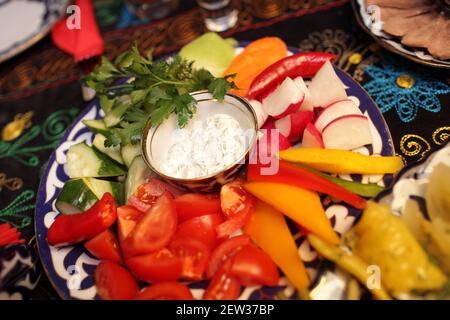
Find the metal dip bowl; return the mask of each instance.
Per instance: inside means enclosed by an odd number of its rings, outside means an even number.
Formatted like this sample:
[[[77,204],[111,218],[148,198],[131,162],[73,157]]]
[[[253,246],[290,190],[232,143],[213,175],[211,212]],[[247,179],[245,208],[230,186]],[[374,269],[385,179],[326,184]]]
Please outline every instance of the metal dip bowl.
[[[144,160],[149,167],[164,180],[173,185],[184,190],[195,192],[212,192],[218,189],[222,185],[234,180],[240,169],[248,158],[250,151],[256,143],[257,139],[257,117],[249,103],[244,99],[238,96],[231,94],[227,94],[222,102],[216,101],[208,91],[199,91],[190,94],[197,100],[197,110],[193,117],[190,121],[201,121],[216,114],[225,114],[235,119],[246,134],[246,143],[242,153],[234,162],[225,165],[220,171],[204,176],[192,178],[183,178],[170,176],[161,169],[161,164],[167,154],[170,147],[171,136],[178,128],[177,116],[173,114],[166,120],[158,126],[152,127],[150,121],[146,124],[141,141],[141,149]]]

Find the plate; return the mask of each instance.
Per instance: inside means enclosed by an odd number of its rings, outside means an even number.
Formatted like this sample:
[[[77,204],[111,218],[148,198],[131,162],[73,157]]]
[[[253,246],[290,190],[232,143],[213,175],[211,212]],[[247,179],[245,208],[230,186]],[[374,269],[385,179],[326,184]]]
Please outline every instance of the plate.
[[[352,7],[358,23],[366,32],[374,38],[376,42],[386,49],[402,56],[408,59],[418,63],[434,67],[441,68],[450,69],[450,60],[441,60],[433,57],[425,49],[408,47],[403,45],[398,38],[392,36],[382,31],[378,23],[373,23],[373,19],[369,13],[367,12],[364,0],[352,0]]]
[[[0,63],[13,57],[31,46],[44,37],[49,32],[56,21],[65,14],[66,8],[70,0],[13,0],[0,0]]]
[[[95,119],[104,116],[99,104],[98,100],[93,100],[79,115],[67,130],[59,145],[49,158],[48,165],[41,180],[37,196],[35,215],[35,225],[38,247],[42,263],[49,278],[59,295],[64,299],[98,299],[96,291],[93,274],[99,261],[87,252],[82,245],[57,248],[47,245],[47,231],[58,213],[55,207],[55,201],[61,189],[68,178],[65,167],[67,150],[73,145],[82,142],[92,143],[93,134],[81,121],[85,119]],[[336,68],[337,74],[346,87],[347,94],[359,105],[362,112],[369,117],[374,142],[372,146],[360,148],[360,151],[366,154],[394,155],[394,150],[391,135],[382,115],[374,102],[363,88],[346,73]],[[327,215],[330,219],[335,230],[342,234],[350,228],[361,212],[342,203],[335,203],[325,196],[323,200]],[[296,298],[295,289],[288,285],[286,279],[282,278],[279,287],[270,288],[264,287],[246,287],[241,294],[240,299],[271,299],[281,295],[288,298]],[[308,244],[304,237],[299,234],[296,238],[300,256],[304,262],[311,279],[316,279],[314,286],[320,278],[322,261]],[[373,175],[369,176],[351,175],[346,178],[360,181],[378,183],[382,185],[388,185],[393,177],[389,175]],[[200,298],[206,286],[205,282],[195,282],[189,284],[195,298]],[[331,298],[333,293],[331,289],[324,297],[323,292],[319,298]],[[290,52],[299,52],[295,49],[290,48]],[[242,46],[237,51],[242,50]]]

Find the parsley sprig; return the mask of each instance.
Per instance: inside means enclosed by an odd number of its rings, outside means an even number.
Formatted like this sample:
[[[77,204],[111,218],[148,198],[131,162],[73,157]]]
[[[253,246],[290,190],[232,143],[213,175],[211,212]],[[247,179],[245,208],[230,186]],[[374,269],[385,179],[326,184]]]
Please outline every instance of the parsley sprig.
[[[208,90],[214,98],[221,101],[229,90],[236,87],[233,81],[234,75],[229,75],[222,78],[216,78],[208,71],[204,69],[193,69],[193,62],[185,60],[177,55],[170,59],[158,62],[153,62],[151,50],[145,57],[140,54],[138,47],[134,45],[130,50],[122,53],[113,63],[103,56],[101,62],[90,75],[84,79],[85,84],[95,90],[99,96],[102,107],[106,113],[114,113],[116,117],[120,117],[120,121],[107,131],[105,143],[106,147],[122,144],[135,144],[139,142],[145,125],[149,119],[154,127],[159,124],[173,113],[177,114],[179,127],[184,127],[193,116],[196,110],[196,102],[189,92],[201,90]]]

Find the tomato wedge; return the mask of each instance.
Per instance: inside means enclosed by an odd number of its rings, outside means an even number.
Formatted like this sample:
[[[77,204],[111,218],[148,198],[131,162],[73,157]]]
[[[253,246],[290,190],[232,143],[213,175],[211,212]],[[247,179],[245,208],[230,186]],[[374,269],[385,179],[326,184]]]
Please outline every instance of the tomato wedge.
[[[180,237],[174,239],[171,243],[169,247],[172,252],[178,257],[182,260],[182,278],[189,280],[201,280],[208,266],[210,255],[210,251],[208,247],[198,239],[191,237]]]
[[[240,291],[241,287],[240,283],[237,278],[230,274],[231,260],[226,260],[224,264],[218,270],[210,282],[203,296],[204,299],[211,300],[232,300],[237,299],[240,295]]]
[[[220,194],[221,204],[222,211],[226,220],[228,220],[218,226],[216,230],[218,237],[221,238],[228,236],[240,229],[249,221],[255,201],[252,195],[243,188],[243,180],[238,179],[228,184],[222,186]]]
[[[250,238],[244,234],[239,236],[233,237],[226,240],[217,246],[215,250],[212,252],[208,268],[207,274],[207,278],[212,278],[221,265],[229,258],[233,256],[241,247],[250,243]]]
[[[136,276],[140,279],[150,282],[175,281],[181,276],[182,270],[182,260],[174,255],[170,250],[165,248],[156,252],[144,255],[135,256],[126,260],[125,263]]]
[[[278,285],[280,276],[276,265],[264,251],[253,245],[245,245],[238,251],[232,259],[232,263],[230,273],[237,278],[244,286],[259,285],[274,286]]]
[[[130,300],[134,298],[138,291],[138,286],[136,281],[129,271],[115,262],[107,261],[101,261],[97,267],[95,273],[95,277],[97,292],[102,299],[107,300]]]
[[[143,184],[139,186],[133,195],[132,194],[128,200],[128,203],[133,206],[137,209],[141,211],[145,212],[151,208],[151,207],[156,201],[159,197],[163,195],[166,190],[165,186],[159,179],[153,178],[147,183]]]
[[[130,255],[136,255],[145,254],[157,251],[167,246],[170,242],[177,228],[177,215],[175,205],[172,196],[167,192],[160,196],[150,210],[146,212],[130,233],[123,243],[123,250],[127,252]]]
[[[138,210],[134,207],[129,205],[125,205],[117,208],[117,225],[118,229],[119,241],[121,242],[126,239],[128,235],[129,235],[136,225],[138,221],[140,221],[144,214],[144,213]]]
[[[191,292],[188,287],[180,283],[176,282],[159,282],[161,283],[156,283],[143,289],[136,297],[136,300],[193,300],[194,298]]]
[[[206,244],[209,249],[212,250],[222,241],[217,238],[216,230],[217,226],[223,222],[223,217],[219,214],[211,214],[192,218],[180,224],[176,232],[175,237],[193,237],[198,239],[205,244]]]
[[[87,250],[97,258],[101,260],[107,260],[119,263],[121,263],[122,260],[119,245],[115,235],[113,231],[109,228],[95,237],[85,243],[84,246]]]
[[[195,217],[210,214],[218,213],[221,209],[220,202],[220,198],[215,195],[207,195],[191,193],[188,193],[175,198],[175,203],[177,208],[178,218],[179,223]]]

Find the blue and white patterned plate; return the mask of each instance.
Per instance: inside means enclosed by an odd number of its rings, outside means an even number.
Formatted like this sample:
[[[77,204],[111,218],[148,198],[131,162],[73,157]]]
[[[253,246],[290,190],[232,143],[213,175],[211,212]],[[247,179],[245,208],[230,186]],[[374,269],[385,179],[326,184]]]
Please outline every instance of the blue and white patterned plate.
[[[82,245],[59,248],[49,246],[47,242],[47,232],[55,217],[59,214],[55,207],[55,201],[64,183],[68,180],[66,164],[66,153],[71,145],[82,142],[92,143],[93,134],[81,121],[85,119],[96,119],[104,116],[97,99],[86,107],[67,130],[59,145],[50,157],[47,167],[41,181],[37,197],[35,223],[38,247],[43,266],[56,290],[63,299],[98,299],[93,276],[98,261],[86,251]],[[369,119],[374,142],[372,146],[362,148],[358,151],[367,154],[394,155],[394,150],[389,130],[378,108],[362,87],[343,71],[336,69],[338,75],[345,85],[348,96],[358,104],[361,110]],[[329,198],[324,196],[323,200],[327,215],[330,219],[336,231],[342,233],[348,230],[353,224],[360,214],[358,210],[349,207],[342,203],[331,202]],[[272,299],[279,294],[284,297],[293,298],[297,297],[294,290],[283,277],[279,286],[274,288],[258,287],[248,287],[243,290],[240,299]],[[321,260],[300,234],[296,237],[300,255],[306,266],[311,279],[319,279]],[[383,186],[389,183],[391,177],[382,175],[364,176],[350,175],[345,178],[367,182],[377,183]],[[192,290],[194,297],[200,298],[206,286],[205,281],[188,284]],[[333,290],[325,292],[321,289],[320,294],[312,297],[316,298],[333,298]],[[297,49],[290,49],[292,53]]]
[[[0,63],[18,54],[31,46],[41,39],[48,33],[55,22],[65,14],[66,8],[70,0],[0,0]]]

